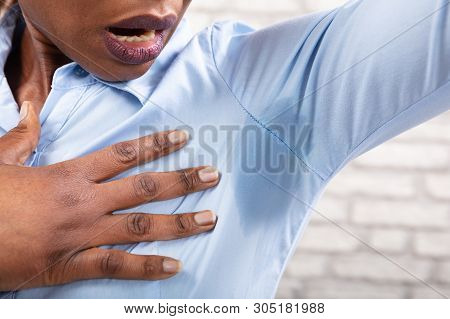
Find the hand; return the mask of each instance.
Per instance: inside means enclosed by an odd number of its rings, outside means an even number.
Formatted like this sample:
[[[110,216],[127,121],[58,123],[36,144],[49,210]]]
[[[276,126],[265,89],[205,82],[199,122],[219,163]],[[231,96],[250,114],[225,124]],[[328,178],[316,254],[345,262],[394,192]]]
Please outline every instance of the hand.
[[[68,161],[46,167],[25,167],[21,166],[37,144],[40,131],[38,116],[30,103],[24,103],[21,112],[22,119],[18,126],[0,139],[0,292],[40,286],[56,285],[83,279],[106,278],[146,280],[168,279],[180,270],[180,263],[172,258],[159,256],[137,256],[118,250],[109,250],[97,248],[102,245],[177,239],[212,230],[215,226],[216,216],[210,211],[177,215],[151,215],[139,213],[112,215],[112,211],[133,207],[146,202],[170,199],[216,186],[220,178],[215,168],[203,167],[165,173],[145,173],[115,181],[103,182],[132,167],[158,158],[180,149],[187,143],[187,134],[180,131],[164,132],[132,141],[120,143],[78,159]]]

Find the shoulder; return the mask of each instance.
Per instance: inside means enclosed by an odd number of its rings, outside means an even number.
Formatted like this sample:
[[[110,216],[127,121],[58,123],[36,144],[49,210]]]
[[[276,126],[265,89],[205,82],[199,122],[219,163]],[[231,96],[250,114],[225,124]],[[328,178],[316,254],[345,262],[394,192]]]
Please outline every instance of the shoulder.
[[[225,40],[230,38],[237,37],[244,35],[252,34],[256,29],[248,24],[241,21],[236,21],[230,20],[228,21],[224,21],[216,22],[210,26],[212,39],[215,41]]]
[[[193,36],[190,42],[190,46],[199,46],[208,51],[215,57],[227,55],[231,53],[233,49],[233,45],[239,37],[244,37],[249,34],[250,34],[256,30],[249,25],[239,21],[234,21],[224,21],[216,22],[205,28]]]

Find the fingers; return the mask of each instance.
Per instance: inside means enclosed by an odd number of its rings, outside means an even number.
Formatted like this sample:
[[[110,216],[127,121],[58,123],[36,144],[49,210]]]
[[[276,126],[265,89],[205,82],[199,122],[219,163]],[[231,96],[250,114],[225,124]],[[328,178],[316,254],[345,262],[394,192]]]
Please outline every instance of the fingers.
[[[0,163],[10,165],[23,165],[26,160],[37,146],[39,141],[40,133],[40,122],[38,114],[30,102],[24,102],[21,107],[20,116],[20,121],[17,127],[16,127],[0,138]]]
[[[134,176],[97,185],[96,186],[103,201],[101,206],[107,208],[107,212],[134,207],[147,202],[154,201],[162,201],[186,195],[195,192],[201,191],[216,186],[219,181],[219,173],[215,168],[209,167],[199,167],[174,172],[154,173],[145,173]]]
[[[140,242],[146,242],[177,239],[195,235],[212,230],[216,226],[217,217],[212,211],[203,211],[198,213],[193,213],[173,215],[128,214],[120,215],[109,215],[104,217],[93,230],[94,234],[99,234],[88,243],[90,247],[112,244],[124,244]]]
[[[79,280],[108,278],[115,279],[142,280],[162,280],[172,277],[181,270],[181,263],[173,258],[158,256],[142,256],[134,255],[118,250],[107,250],[96,248],[90,248],[74,255],[55,270],[61,274],[53,278],[62,278],[62,282],[52,284],[73,282]],[[93,231],[100,233],[89,242],[88,246],[97,246],[107,244],[120,244],[160,240],[170,240],[189,236],[212,230],[215,226],[218,218],[212,211],[203,211],[198,213],[171,215],[128,214],[120,215],[112,215],[104,216]]]
[[[156,159],[178,150],[187,144],[189,137],[188,133],[184,131],[167,131],[140,138],[135,140],[123,142],[114,145],[72,161],[77,167],[82,172],[92,181],[99,182],[115,176],[122,172],[146,162],[152,161]]]
[[[118,250],[107,250],[96,248],[92,248],[77,254],[68,261],[63,270],[63,274],[64,282],[70,282],[79,280],[109,278],[114,279],[143,280],[160,280],[169,278],[178,273],[181,269],[181,263],[174,259],[168,257],[156,256],[142,256],[134,255]]]

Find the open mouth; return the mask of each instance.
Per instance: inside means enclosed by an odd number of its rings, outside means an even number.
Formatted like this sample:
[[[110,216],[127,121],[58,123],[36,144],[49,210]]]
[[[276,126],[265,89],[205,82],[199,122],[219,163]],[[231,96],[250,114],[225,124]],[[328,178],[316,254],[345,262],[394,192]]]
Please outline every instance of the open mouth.
[[[116,39],[123,42],[145,42],[154,40],[156,36],[157,30],[136,29],[118,28],[111,27],[107,29],[112,35]]]
[[[175,25],[177,18],[171,14],[161,18],[147,15],[130,18],[122,21],[106,28],[104,34],[104,39],[106,47],[113,56],[120,61],[126,64],[145,64],[155,59],[161,52],[164,46],[165,39],[169,37],[170,31]]]

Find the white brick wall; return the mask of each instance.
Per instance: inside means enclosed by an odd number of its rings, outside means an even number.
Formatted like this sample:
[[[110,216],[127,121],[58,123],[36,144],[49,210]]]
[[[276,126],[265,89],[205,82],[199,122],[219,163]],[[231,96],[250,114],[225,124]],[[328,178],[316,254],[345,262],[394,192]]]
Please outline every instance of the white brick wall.
[[[317,214],[313,216],[311,223],[287,268],[278,293],[279,298],[437,298],[443,295],[450,296],[450,112],[401,136],[358,159],[343,171],[331,184],[323,198],[316,209],[344,228],[346,232]],[[342,4],[343,0],[215,0],[194,0],[188,15],[195,30],[199,30],[213,21],[227,19],[240,19],[259,27],[315,10],[330,8]]]
[[[352,223],[370,226],[370,225],[382,227],[384,226],[402,228],[433,228],[445,230],[450,229],[450,219],[449,208],[447,204],[436,203],[432,201],[412,200],[407,201],[401,200],[374,200],[368,205],[368,199],[360,199],[353,202]],[[432,211],[429,210],[432,206]]]

